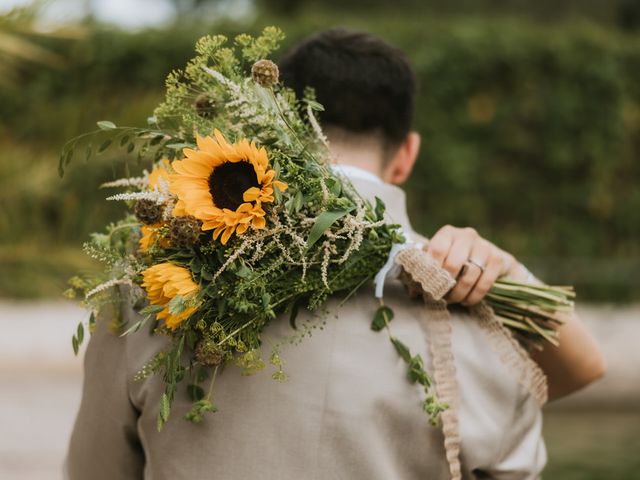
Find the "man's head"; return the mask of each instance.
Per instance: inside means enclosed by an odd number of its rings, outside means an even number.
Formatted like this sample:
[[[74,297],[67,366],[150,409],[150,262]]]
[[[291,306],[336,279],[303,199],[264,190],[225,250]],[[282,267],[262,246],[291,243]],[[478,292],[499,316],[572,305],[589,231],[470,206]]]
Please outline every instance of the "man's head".
[[[284,57],[280,63],[281,77],[285,84],[294,89],[299,97],[306,86],[314,87],[318,101],[326,108],[319,116],[334,151],[342,163],[351,163],[376,173],[386,181],[398,184],[406,180],[412,168],[419,149],[420,139],[418,134],[411,131],[416,85],[414,74],[403,52],[373,35],[341,29],[331,29],[307,38]]]

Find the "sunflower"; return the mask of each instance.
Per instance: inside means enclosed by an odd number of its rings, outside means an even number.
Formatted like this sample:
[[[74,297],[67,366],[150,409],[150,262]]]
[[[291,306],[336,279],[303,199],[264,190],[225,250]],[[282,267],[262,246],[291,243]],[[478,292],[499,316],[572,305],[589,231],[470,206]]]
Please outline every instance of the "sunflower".
[[[242,235],[250,227],[260,229],[265,227],[265,212],[262,204],[274,202],[273,189],[275,187],[282,191],[287,188],[286,184],[274,179],[276,172],[270,168],[266,150],[245,139],[230,145],[218,130],[214,130],[214,138],[196,136],[198,150],[186,148],[182,150],[187,158],[172,163],[172,168],[176,173],[170,176],[170,191],[179,197],[176,208],[203,221],[202,230],[213,230],[213,239],[220,237],[222,244],[226,244],[232,234]]]
[[[165,307],[157,315],[157,319],[165,319],[165,324],[169,329],[174,330],[198,308],[194,306],[187,307],[179,313],[173,313],[170,311],[169,304],[173,298],[179,295],[188,300],[194,297],[199,290],[199,286],[193,281],[191,273],[188,269],[171,263],[161,263],[152,266],[143,271],[143,281],[142,285],[147,292],[148,297],[151,304]]]

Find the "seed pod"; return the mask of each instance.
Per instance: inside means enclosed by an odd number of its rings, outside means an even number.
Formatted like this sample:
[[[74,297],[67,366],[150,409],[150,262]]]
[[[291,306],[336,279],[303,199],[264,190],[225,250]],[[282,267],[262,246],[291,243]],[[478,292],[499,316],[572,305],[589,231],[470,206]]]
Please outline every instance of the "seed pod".
[[[210,340],[203,339],[198,342],[195,351],[195,358],[202,366],[212,367],[220,365],[224,359],[224,351]]]
[[[178,248],[188,248],[195,245],[199,242],[202,231],[202,225],[201,221],[192,216],[181,216],[179,217],[174,217],[170,220],[168,238],[172,245]]]
[[[254,81],[263,87],[269,88],[278,83],[279,77],[279,70],[277,65],[270,60],[262,59],[254,63],[252,67],[252,77]]]
[[[157,204],[154,200],[142,199],[137,201],[134,207],[134,213],[140,222],[149,225],[156,224],[161,221],[163,212],[163,205]]]

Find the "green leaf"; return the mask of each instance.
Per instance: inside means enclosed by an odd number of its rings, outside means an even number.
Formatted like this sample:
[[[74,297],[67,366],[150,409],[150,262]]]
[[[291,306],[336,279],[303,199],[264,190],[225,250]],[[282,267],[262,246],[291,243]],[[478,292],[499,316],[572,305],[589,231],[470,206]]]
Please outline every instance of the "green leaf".
[[[192,147],[192,145],[187,143],[173,143],[165,145],[166,148],[169,148],[177,150],[181,150],[184,148]]]
[[[301,297],[297,297],[291,305],[291,309],[289,317],[289,323],[291,327],[295,330],[297,329],[296,320],[298,314],[301,301]]]
[[[410,363],[411,361],[411,355],[408,347],[403,343],[395,337],[392,337],[391,340],[398,353],[405,361],[405,362]]]
[[[262,305],[264,309],[267,309],[269,307],[271,300],[271,295],[268,293],[264,293],[262,296]]]
[[[123,337],[132,333],[134,333],[140,330],[149,319],[151,317],[147,315],[140,320],[136,322],[130,327],[120,334],[120,337]]]
[[[89,317],[88,324],[90,333],[93,332],[94,326],[95,328],[96,319],[95,312],[92,311]]]
[[[376,204],[375,205],[375,214],[378,220],[382,220],[384,216],[384,214],[386,207],[384,203],[381,199],[376,196],[375,199]]]
[[[168,309],[171,314],[176,315],[182,313],[186,308],[186,303],[185,305],[186,300],[184,296],[180,295],[176,295],[176,296],[172,298],[168,304]]]
[[[347,209],[336,211],[327,211],[322,213],[317,217],[315,222],[311,229],[307,242],[307,249],[314,245],[331,226],[338,220],[346,215],[354,209],[354,206]]]
[[[289,213],[291,214],[299,212],[302,207],[304,203],[304,197],[301,191],[299,189],[294,195],[289,197],[289,199],[285,202],[285,206],[286,206]]]
[[[307,99],[306,102],[312,110],[317,111],[323,111],[325,110],[323,106],[323,105],[318,102],[313,100]]]
[[[111,121],[105,120],[97,122],[97,126],[102,130],[108,130],[115,129],[116,125]]]
[[[156,314],[163,310],[164,308],[163,306],[150,304],[141,309],[137,312],[141,315],[151,315]]]
[[[408,378],[411,383],[418,383],[426,387],[430,387],[432,382],[430,378],[424,368],[424,363],[420,355],[415,355],[409,363],[407,374]]]
[[[131,153],[134,149],[135,147],[134,143],[129,143],[127,147],[127,153]]]
[[[235,275],[241,278],[247,278],[252,274],[252,270],[242,263],[235,273]]]
[[[77,330],[76,337],[77,335],[77,340],[79,345],[82,344],[84,337],[84,327],[82,322],[81,321],[78,325]]]
[[[158,135],[154,137],[153,137],[149,143],[152,146],[154,146],[158,144],[164,139],[164,135]]]
[[[383,329],[385,325],[393,319],[394,314],[391,308],[387,306],[380,306],[376,311],[373,319],[371,325],[371,329],[375,331],[379,331]]]
[[[202,280],[209,281],[213,280],[213,276],[208,267],[202,267],[200,273]]]
[[[330,178],[326,180],[326,184],[331,194],[337,197],[338,196],[340,195],[342,189],[342,185],[340,181],[339,181],[335,178]]]
[[[72,338],[72,344],[73,350],[75,355],[77,355],[79,350],[79,346],[78,341],[75,335]]]
[[[127,135],[126,135],[122,137],[120,141],[120,146],[122,147],[129,142],[130,137]]]

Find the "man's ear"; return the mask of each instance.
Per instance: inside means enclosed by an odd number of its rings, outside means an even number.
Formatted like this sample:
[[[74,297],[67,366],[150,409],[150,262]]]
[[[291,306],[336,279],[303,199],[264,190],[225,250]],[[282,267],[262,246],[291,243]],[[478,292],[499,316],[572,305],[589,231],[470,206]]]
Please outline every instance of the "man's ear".
[[[414,131],[410,131],[407,135],[391,159],[383,169],[382,178],[385,182],[397,185],[404,183],[410,175],[413,168],[419,152],[421,141],[420,135]]]

